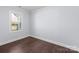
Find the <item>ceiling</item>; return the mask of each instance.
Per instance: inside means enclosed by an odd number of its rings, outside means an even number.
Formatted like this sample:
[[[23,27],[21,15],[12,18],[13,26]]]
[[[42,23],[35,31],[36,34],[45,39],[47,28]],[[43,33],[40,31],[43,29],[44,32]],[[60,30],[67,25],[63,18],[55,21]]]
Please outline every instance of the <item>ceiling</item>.
[[[19,6],[22,8],[28,10],[33,10],[45,7],[43,6]]]

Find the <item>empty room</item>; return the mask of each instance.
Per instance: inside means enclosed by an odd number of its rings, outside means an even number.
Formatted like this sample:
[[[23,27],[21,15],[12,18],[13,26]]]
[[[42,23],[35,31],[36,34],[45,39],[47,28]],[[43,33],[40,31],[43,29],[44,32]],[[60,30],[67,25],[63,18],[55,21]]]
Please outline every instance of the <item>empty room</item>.
[[[0,53],[78,53],[79,51],[79,6],[0,6],[0,25],[1,23],[0,28]]]

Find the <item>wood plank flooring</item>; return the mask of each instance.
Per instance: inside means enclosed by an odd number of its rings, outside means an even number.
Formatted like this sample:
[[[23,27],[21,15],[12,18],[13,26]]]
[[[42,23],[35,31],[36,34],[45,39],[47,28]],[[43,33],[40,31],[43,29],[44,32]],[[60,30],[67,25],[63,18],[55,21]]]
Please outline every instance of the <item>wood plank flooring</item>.
[[[6,44],[7,45],[0,46],[0,53],[76,53],[78,52],[64,47],[53,44],[46,42],[36,38],[30,37],[28,37],[20,40],[17,40],[17,41]]]

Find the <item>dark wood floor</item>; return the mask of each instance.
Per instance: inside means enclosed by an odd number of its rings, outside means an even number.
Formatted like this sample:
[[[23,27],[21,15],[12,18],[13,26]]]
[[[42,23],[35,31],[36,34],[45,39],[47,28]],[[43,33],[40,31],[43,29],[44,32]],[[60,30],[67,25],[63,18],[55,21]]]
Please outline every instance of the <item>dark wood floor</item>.
[[[42,40],[31,37],[29,37],[22,39],[11,43],[5,44],[7,45],[0,46],[0,53],[75,53],[78,52],[64,47],[63,47],[53,44],[43,41]]]

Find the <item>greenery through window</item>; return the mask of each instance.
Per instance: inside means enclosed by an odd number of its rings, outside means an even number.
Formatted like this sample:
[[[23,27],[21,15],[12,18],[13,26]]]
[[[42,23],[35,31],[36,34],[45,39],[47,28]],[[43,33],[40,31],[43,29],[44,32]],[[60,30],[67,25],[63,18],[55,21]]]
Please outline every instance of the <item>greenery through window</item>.
[[[16,14],[18,13],[11,13],[13,12],[10,13],[11,17],[11,29],[12,31],[16,31],[21,29],[21,19],[20,15]]]

